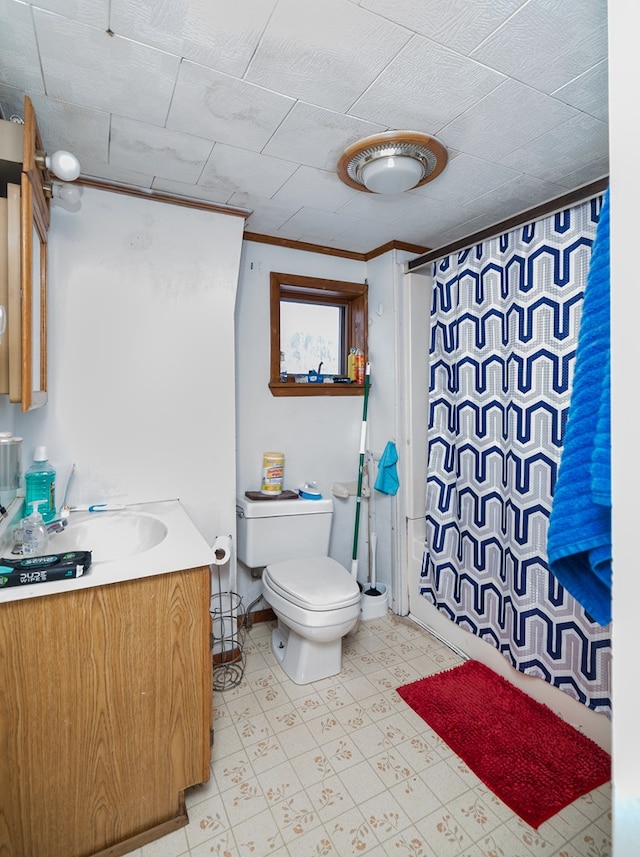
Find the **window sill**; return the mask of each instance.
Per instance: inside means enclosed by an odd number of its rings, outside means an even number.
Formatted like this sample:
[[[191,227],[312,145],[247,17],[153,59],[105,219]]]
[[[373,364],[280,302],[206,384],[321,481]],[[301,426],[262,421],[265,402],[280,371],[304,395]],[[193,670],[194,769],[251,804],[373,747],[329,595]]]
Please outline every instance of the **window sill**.
[[[279,382],[270,382],[268,385],[272,395],[276,397],[297,397],[320,396],[362,396],[364,393],[364,384],[350,383],[352,384],[330,383],[297,383],[293,381]]]

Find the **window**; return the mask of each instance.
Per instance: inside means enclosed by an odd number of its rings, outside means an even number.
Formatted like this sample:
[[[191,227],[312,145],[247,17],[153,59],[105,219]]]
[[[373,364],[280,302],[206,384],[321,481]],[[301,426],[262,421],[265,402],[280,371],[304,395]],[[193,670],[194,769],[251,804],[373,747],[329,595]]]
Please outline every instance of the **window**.
[[[367,355],[367,284],[330,280],[272,272],[270,300],[271,346],[269,387],[273,396],[348,395],[362,395],[364,387],[362,383],[344,383],[337,379],[347,377],[347,358],[351,349],[358,349]],[[324,377],[324,382],[316,383],[314,372]],[[281,375],[281,356],[286,375]]]

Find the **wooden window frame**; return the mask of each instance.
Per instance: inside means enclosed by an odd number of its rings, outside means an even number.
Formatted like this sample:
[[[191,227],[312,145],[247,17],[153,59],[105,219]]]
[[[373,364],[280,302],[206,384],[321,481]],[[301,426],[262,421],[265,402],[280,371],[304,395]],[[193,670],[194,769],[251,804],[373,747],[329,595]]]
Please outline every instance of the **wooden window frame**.
[[[270,369],[269,388],[273,396],[362,396],[364,391],[364,383],[299,383],[291,376],[285,381],[280,381],[280,301],[284,299],[343,307],[345,311],[345,358],[351,348],[359,348],[367,355],[368,286],[366,282],[361,283],[332,280],[275,272],[270,273]]]

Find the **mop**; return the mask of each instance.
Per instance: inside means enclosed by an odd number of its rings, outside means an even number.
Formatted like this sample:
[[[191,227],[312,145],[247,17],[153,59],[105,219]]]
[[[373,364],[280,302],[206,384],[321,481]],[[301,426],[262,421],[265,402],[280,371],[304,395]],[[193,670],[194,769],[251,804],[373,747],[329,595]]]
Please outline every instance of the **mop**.
[[[361,506],[363,473],[366,445],[367,421],[367,414],[370,380],[371,366],[367,361],[365,371],[365,379],[363,409],[360,443],[358,479],[357,486],[354,535],[352,555],[351,572],[352,577],[357,581],[358,565],[358,546],[359,526]]]
[[[369,588],[365,591],[365,595],[372,596],[380,596],[383,594],[376,586],[376,563],[377,541],[377,534],[375,513],[375,509],[373,505],[373,494],[371,494],[368,507],[369,513],[368,521],[369,525],[370,551],[370,561]],[[374,527],[372,532],[371,525],[371,520],[373,517]],[[370,459],[373,460],[373,455]]]

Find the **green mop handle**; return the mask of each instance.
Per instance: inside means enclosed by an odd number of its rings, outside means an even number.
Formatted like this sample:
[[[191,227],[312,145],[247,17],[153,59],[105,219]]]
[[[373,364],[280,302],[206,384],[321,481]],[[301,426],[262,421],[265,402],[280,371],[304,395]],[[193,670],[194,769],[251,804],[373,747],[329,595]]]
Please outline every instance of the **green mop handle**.
[[[366,365],[363,409],[360,444],[358,477],[356,503],[354,535],[352,554],[351,575],[357,580],[358,563],[357,559],[358,547],[359,527],[361,504],[363,471],[366,448],[367,417],[369,389],[370,383],[370,364],[368,361]]]

